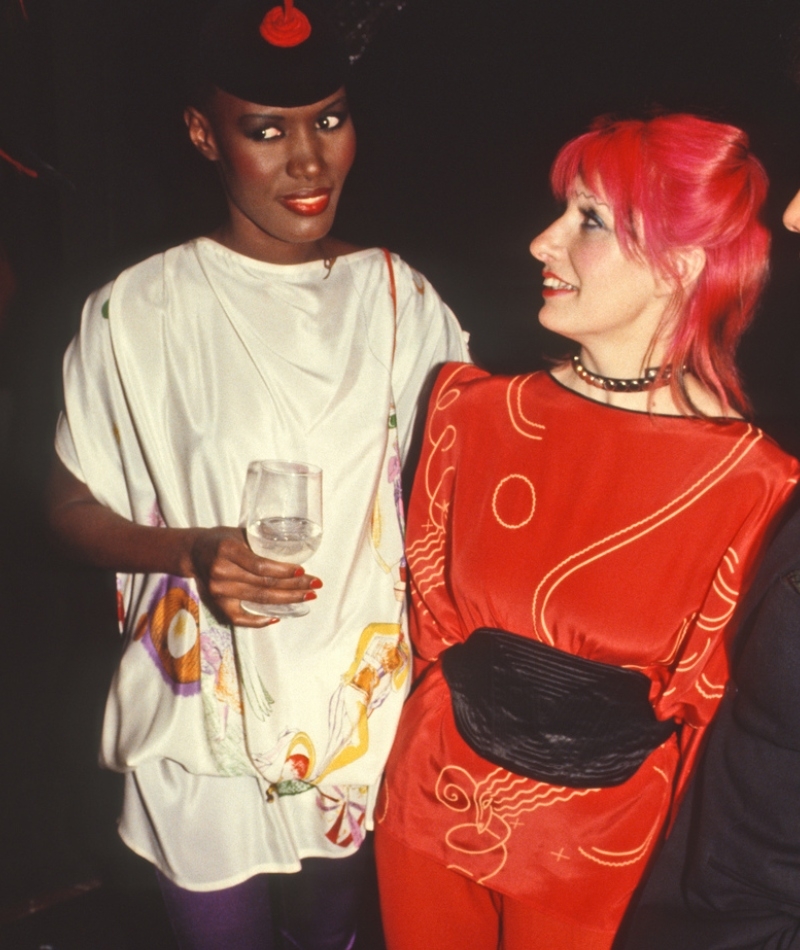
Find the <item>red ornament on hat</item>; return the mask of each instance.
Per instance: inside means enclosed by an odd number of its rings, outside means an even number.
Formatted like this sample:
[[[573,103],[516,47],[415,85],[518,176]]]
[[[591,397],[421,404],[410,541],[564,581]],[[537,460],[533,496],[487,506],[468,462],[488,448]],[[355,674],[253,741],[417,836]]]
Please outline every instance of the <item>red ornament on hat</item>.
[[[261,36],[272,45],[280,47],[294,47],[305,41],[311,35],[311,25],[306,15],[294,7],[293,0],[284,0],[284,6],[276,6],[269,10],[261,22],[260,29]]]

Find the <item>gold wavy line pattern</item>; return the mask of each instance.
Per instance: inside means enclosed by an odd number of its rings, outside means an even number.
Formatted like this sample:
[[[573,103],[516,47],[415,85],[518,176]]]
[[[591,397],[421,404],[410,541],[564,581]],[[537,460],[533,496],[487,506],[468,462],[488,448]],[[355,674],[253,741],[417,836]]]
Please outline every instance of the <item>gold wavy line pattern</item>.
[[[443,574],[444,562],[444,555],[442,553],[424,567],[419,567],[420,563],[425,564],[425,561],[416,561],[417,567],[417,583],[420,584],[431,576],[435,577]],[[440,553],[437,550],[436,554]]]
[[[427,427],[427,440],[431,447],[425,468],[424,481],[428,502],[426,530],[422,537],[409,544],[406,550],[406,556],[414,577],[414,583],[419,593],[414,602],[429,614],[421,599],[432,591],[444,585],[445,559],[445,528],[449,506],[449,500],[442,487],[455,471],[454,465],[449,466],[439,472],[434,486],[432,483],[431,468],[440,453],[449,451],[455,443],[457,431],[453,425],[447,425],[435,439],[431,434],[436,413],[450,406],[460,395],[460,391],[446,388],[454,377],[461,371],[462,367],[455,367],[448,377],[431,410],[431,419]]]
[[[675,661],[688,634],[692,623],[696,616],[695,611],[683,620],[675,640],[674,646],[665,659],[657,661],[656,665],[665,666],[669,666]]]
[[[474,874],[470,870],[455,864],[447,864],[446,868],[461,874],[469,878],[474,878]]]
[[[728,563],[729,568],[732,573],[734,572],[739,563],[739,558],[737,553],[733,548],[729,548],[725,556],[726,564],[729,560],[734,563]]]
[[[685,658],[676,666],[676,673],[684,673],[696,667],[709,650],[711,645],[711,638],[707,638],[703,649],[698,653],[696,652]]]
[[[461,766],[449,765],[441,769],[435,785],[435,794],[440,803],[456,813],[474,812],[474,820],[460,823],[451,827],[445,835],[445,843],[454,852],[479,856],[498,851],[498,865],[477,881],[482,884],[498,874],[507,863],[508,855],[506,845],[513,832],[510,821],[525,813],[600,791],[600,789],[574,789],[530,781],[500,768],[496,769],[480,782]],[[454,840],[454,835],[465,832],[475,832],[475,847],[465,847]],[[447,865],[473,878],[474,873],[458,865]],[[478,845],[478,838],[488,835],[489,843]]]
[[[543,436],[530,430],[538,430],[545,431],[545,426],[527,418],[524,414],[522,408],[522,392],[525,385],[532,377],[530,376],[514,377],[507,387],[506,396],[509,418],[514,429],[524,437],[534,440],[541,441]]]
[[[715,588],[723,599],[728,599],[733,598],[734,600],[738,599],[739,594],[739,590],[732,587],[723,579],[719,572],[714,582]],[[725,560],[725,565],[730,570],[727,558]],[[730,595],[726,598],[725,594]]]
[[[588,850],[579,845],[578,849],[579,853],[591,861],[599,865],[609,867],[626,867],[641,861],[647,853],[650,845],[661,825],[661,821],[659,817],[642,843],[634,848],[623,851],[613,851],[591,846]],[[669,778],[663,770],[653,767],[654,771],[669,785]]]
[[[437,548],[441,543],[441,531],[437,528],[431,527],[426,535],[412,544],[408,546],[406,554],[411,556],[423,558]]]
[[[620,853],[618,859],[612,860],[611,856],[615,854],[614,852],[608,852],[597,849],[586,850],[581,846],[578,847],[578,852],[587,859],[599,865],[607,867],[626,867],[641,861],[648,851],[656,830],[655,827],[647,838],[634,852],[631,852],[632,856],[628,858],[621,856],[625,853]],[[601,857],[601,855],[607,855],[607,857]]]
[[[723,459],[682,493],[652,514],[595,542],[565,559],[548,572],[537,587],[533,597],[532,614],[534,631],[541,640],[541,632],[549,644],[555,644],[545,619],[545,613],[549,599],[560,584],[578,570],[649,534],[693,505],[733,470],[763,437],[762,433],[749,424],[744,433]],[[541,609],[536,608],[543,587],[560,571],[564,571],[549,587],[542,600]],[[597,549],[621,538],[623,539],[604,550]],[[568,570],[564,570],[569,563],[579,561]]]
[[[694,684],[696,689],[705,699],[712,700],[720,699],[723,697],[725,688],[723,684],[715,684],[708,680],[705,674],[701,674],[699,680]],[[707,690],[702,687],[707,687]]]
[[[412,556],[407,556],[413,572],[414,582],[420,596],[424,597],[433,590],[444,585],[444,578],[445,566],[443,548],[444,550],[444,541],[441,546],[429,559],[417,559]]]

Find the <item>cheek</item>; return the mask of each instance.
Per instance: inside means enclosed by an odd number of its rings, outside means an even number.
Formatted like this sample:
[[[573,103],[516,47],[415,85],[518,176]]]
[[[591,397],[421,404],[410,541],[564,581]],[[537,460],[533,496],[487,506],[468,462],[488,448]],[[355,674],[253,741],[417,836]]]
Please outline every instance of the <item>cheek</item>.
[[[352,133],[337,141],[330,153],[328,160],[329,167],[334,168],[338,177],[342,180],[347,176],[354,161],[356,153],[356,136]]]
[[[614,262],[610,258],[607,250],[598,243],[585,243],[572,250],[571,256],[573,265],[584,289],[590,286],[607,286],[613,284],[615,277],[615,271]]]
[[[260,193],[268,190],[277,177],[279,172],[274,161],[269,160],[265,150],[254,151],[240,149],[225,156],[223,167],[223,172],[231,188],[238,191],[249,188],[257,188]]]
[[[609,253],[608,249],[597,244],[582,246],[573,256],[573,262],[584,288],[590,286],[599,292],[617,298],[648,296],[653,288],[653,279],[649,270],[627,259],[618,252]]]
[[[265,161],[263,157],[251,156],[245,156],[237,165],[238,176],[242,183],[250,187],[257,187],[261,192],[270,188],[278,177],[278,172],[273,163]]]

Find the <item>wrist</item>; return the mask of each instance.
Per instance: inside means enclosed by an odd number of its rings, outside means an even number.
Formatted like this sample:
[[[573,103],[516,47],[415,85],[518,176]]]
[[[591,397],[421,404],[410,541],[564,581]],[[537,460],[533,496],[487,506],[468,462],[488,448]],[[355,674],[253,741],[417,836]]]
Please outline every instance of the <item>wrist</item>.
[[[177,554],[177,575],[187,578],[196,578],[197,574],[195,560],[195,546],[203,530],[200,528],[187,528],[180,531],[180,536]]]

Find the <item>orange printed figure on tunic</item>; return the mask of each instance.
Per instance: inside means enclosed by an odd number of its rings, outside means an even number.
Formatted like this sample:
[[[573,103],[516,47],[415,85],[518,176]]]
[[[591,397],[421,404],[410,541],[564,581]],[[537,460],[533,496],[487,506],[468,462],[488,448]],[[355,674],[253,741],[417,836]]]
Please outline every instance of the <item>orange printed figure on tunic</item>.
[[[369,747],[369,718],[375,710],[381,706],[389,693],[401,690],[408,676],[409,654],[400,624],[373,623],[367,626],[361,634],[353,663],[343,677],[340,686],[331,698],[329,710],[330,740],[323,760],[324,766],[316,781],[320,782],[332,773],[363,756]]]
[[[279,779],[270,785],[269,792],[273,795],[292,795],[337,782],[333,773],[364,756],[369,747],[369,718],[383,703],[390,693],[402,690],[409,672],[409,652],[399,623],[372,623],[362,631],[353,662],[342,678],[340,685],[331,698],[329,709],[329,740],[324,754],[318,759],[312,739],[305,733],[286,728],[273,750],[258,757],[257,763],[263,775],[273,771],[281,762]]]
[[[133,637],[134,641],[142,641],[157,665],[164,679],[176,693],[186,695],[199,692],[201,667],[200,644],[200,612],[198,602],[184,579],[166,577],[154,594],[148,611],[139,618]]]

